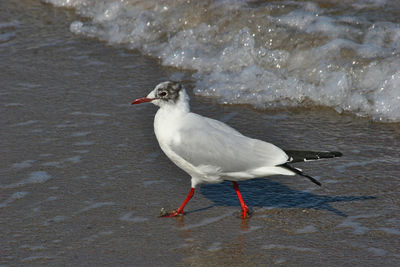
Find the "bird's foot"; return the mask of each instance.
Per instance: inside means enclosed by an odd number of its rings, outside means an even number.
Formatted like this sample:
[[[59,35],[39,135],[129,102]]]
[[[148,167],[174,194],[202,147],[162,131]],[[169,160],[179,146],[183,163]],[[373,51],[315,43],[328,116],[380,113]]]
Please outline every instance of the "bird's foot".
[[[242,209],[240,215],[241,219],[245,219],[250,218],[251,214],[251,213],[248,207],[246,206],[242,207]]]
[[[183,216],[183,210],[178,210],[180,209],[169,211],[167,211],[163,208],[161,208],[160,215],[160,217],[172,217]]]

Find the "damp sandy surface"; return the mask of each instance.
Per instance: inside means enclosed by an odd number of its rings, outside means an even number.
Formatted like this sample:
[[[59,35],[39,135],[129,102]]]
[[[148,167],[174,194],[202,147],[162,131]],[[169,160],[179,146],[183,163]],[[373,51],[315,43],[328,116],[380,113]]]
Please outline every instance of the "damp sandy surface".
[[[321,189],[300,177],[277,176],[238,183],[245,200],[252,210],[252,217],[244,221],[238,218],[240,206],[230,183],[201,186],[187,207],[185,216],[177,218],[158,218],[160,208],[174,209],[183,201],[190,187],[189,177],[170,162],[160,151],[152,130],[152,121],[156,108],[151,105],[130,106],[131,100],[145,95],[158,82],[174,77],[185,79],[186,74],[176,69],[165,69],[152,59],[122,48],[107,46],[99,41],[72,35],[67,28],[75,18],[72,12],[31,1],[3,1],[1,10],[0,77],[0,152],[0,264],[4,266],[235,266],[395,266],[400,260],[399,164],[400,126],[396,124],[382,124],[321,108],[257,111],[245,105],[218,105],[214,99],[191,96],[192,109],[196,112],[228,123],[247,135],[266,140],[288,149],[341,150],[345,156],[335,160],[302,163],[297,166],[322,181]]]

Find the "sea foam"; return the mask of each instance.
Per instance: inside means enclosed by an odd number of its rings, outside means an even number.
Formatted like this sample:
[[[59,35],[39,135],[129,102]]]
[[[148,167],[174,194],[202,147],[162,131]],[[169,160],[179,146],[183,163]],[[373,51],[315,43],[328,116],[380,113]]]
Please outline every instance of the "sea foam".
[[[339,112],[348,112],[386,122],[400,122],[400,28],[397,11],[400,6],[400,2],[394,0],[380,1],[361,0],[349,1],[308,2],[284,1],[275,2],[222,0],[218,1],[196,1],[106,0],[102,1],[82,0],[44,0],[57,6],[73,8],[83,19],[71,23],[70,30],[77,34],[97,38],[112,44],[122,45],[160,59],[161,64],[193,71],[194,94],[217,98],[221,103],[234,104],[249,104],[259,109],[301,106],[328,106]]]

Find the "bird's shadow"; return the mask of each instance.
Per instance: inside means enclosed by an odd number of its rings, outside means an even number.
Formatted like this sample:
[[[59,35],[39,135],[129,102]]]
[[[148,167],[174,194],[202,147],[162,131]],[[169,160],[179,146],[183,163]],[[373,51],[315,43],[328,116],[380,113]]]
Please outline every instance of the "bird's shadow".
[[[288,187],[277,182],[266,179],[257,179],[239,182],[239,187],[245,202],[250,207],[262,207],[285,208],[301,208],[323,210],[327,210],[340,216],[347,217],[347,214],[331,206],[330,204],[336,202],[347,202],[374,199],[377,197],[371,196],[335,196],[319,195],[308,192],[295,190]],[[214,203],[213,206],[240,206],[239,202],[231,182],[226,181],[220,184],[208,184],[201,186],[200,193]]]

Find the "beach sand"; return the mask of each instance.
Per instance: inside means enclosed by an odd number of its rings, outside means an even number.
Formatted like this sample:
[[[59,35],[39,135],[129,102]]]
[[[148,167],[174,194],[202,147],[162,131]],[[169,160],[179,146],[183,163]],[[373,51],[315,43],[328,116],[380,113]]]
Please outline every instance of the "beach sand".
[[[240,206],[230,182],[201,186],[187,207],[185,216],[176,218],[159,218],[160,208],[173,209],[180,205],[190,188],[190,177],[169,161],[159,148],[153,132],[153,117],[157,108],[152,105],[131,106],[130,102],[136,98],[144,96],[159,82],[174,77],[189,77],[182,70],[163,68],[156,60],[120,47],[112,47],[94,39],[86,39],[69,33],[69,24],[77,17],[70,11],[30,1],[6,0],[1,3],[0,84],[0,163],[0,266],[281,266],[396,266],[400,259],[400,222],[399,195],[400,124],[384,124],[318,107],[309,109],[255,110],[245,105],[219,105],[215,100],[193,96],[187,81],[193,111],[226,122],[244,134],[271,142],[285,149],[338,150],[344,154],[343,158],[297,164],[304,171],[320,180],[323,186],[318,187],[302,177],[277,176],[238,183],[245,200],[253,215],[244,221],[238,218]]]

